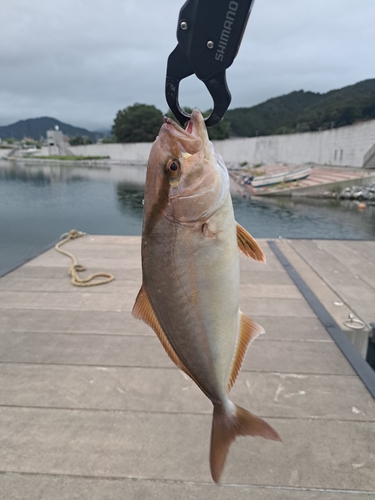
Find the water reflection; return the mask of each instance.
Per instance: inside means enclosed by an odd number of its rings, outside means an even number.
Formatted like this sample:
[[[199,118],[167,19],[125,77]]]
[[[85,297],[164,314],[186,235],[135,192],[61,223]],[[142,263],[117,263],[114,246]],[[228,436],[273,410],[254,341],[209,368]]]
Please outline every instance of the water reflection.
[[[267,197],[260,197],[249,200],[239,199],[233,199],[234,208],[237,220],[257,237],[311,238],[334,239],[375,239],[375,206],[368,205],[365,210],[360,211],[356,202],[345,200],[331,200],[307,198]]]
[[[143,203],[144,193],[143,189],[141,190],[132,188],[132,186],[125,182],[117,183],[116,191],[117,195],[117,205],[121,213],[126,215],[130,209],[136,216],[142,218],[143,216]]]
[[[38,253],[62,234],[74,228],[93,234],[139,235],[141,231],[143,211],[142,201],[146,166],[98,165],[91,167],[81,165],[47,164],[29,165],[25,163],[15,163],[0,160],[0,275]],[[235,198],[233,202],[236,219],[256,237],[313,238],[375,239],[375,206],[369,206],[360,213],[356,202],[330,200],[278,198],[255,198],[251,199]]]
[[[64,183],[90,179],[93,180],[111,182],[125,182],[138,188],[144,186],[146,171],[146,165],[110,165],[104,164],[86,165],[82,165],[78,162],[74,164],[61,162],[49,163],[38,163],[36,164],[23,162],[5,161],[0,161],[0,180],[16,180],[22,182],[38,182],[46,184],[53,183]]]
[[[81,166],[55,165],[30,165],[0,161],[0,275],[38,254],[44,248],[56,240],[59,236],[73,228],[93,234],[110,234],[137,235],[141,234],[142,214],[143,185],[146,167],[122,167],[118,166],[89,168]]]
[[[30,183],[34,185],[41,185],[41,186],[52,183],[50,177],[46,177],[42,171],[37,171],[32,173],[32,175],[28,172],[21,169],[20,170],[16,168],[9,167],[7,168],[0,168],[0,181],[15,181],[27,183]]]

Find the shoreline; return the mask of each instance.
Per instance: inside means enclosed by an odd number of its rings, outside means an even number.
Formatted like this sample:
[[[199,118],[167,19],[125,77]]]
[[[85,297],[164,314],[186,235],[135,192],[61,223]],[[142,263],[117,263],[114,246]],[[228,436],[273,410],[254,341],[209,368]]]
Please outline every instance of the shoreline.
[[[79,165],[91,166],[89,165],[102,165],[110,167],[111,165],[138,166],[147,166],[147,162],[140,161],[136,160],[130,160],[126,161],[122,160],[114,160],[109,158],[95,159],[70,159],[68,160],[51,158],[47,157],[46,158],[20,157],[13,157],[0,157],[0,161],[1,160],[12,162],[19,162],[41,164],[46,164],[50,163],[54,164]]]

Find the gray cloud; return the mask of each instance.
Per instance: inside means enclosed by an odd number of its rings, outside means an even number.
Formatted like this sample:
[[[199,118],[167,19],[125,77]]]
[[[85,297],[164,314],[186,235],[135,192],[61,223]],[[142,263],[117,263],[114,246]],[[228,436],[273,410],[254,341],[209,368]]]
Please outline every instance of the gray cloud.
[[[0,125],[5,125],[21,119],[47,115],[77,125],[89,128],[110,127],[117,111],[136,102],[154,104],[164,112],[167,108],[164,96],[165,73],[167,57],[177,43],[175,35],[178,13],[184,1],[168,0],[53,0],[13,0],[2,4],[0,27]],[[375,2],[371,0],[314,0],[256,0],[238,57],[227,73],[229,85],[233,98],[231,107],[250,106],[270,98],[299,89],[323,92],[375,76],[372,69],[373,49],[375,45]],[[207,108],[212,104],[204,85],[192,76],[181,84],[181,104]]]

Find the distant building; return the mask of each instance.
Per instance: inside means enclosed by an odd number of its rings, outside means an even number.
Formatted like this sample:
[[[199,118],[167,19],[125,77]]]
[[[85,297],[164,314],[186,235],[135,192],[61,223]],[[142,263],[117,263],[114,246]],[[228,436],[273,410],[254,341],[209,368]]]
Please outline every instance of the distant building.
[[[72,154],[67,145],[67,140],[57,125],[56,125],[54,130],[47,130],[47,139],[48,149],[49,155],[57,155],[61,156],[72,155]]]

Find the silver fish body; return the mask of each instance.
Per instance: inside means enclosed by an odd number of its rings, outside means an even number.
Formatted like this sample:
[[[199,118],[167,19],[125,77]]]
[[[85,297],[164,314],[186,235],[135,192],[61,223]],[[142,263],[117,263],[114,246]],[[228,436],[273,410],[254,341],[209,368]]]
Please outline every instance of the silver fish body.
[[[218,482],[230,444],[238,434],[260,435],[270,439],[280,440],[278,433],[264,421],[232,403],[227,396],[238,374],[248,345],[263,329],[239,311],[239,248],[259,260],[264,258],[263,253],[249,234],[235,222],[229,188],[229,178],[224,162],[209,142],[203,119],[198,111],[194,111],[188,129],[184,130],[170,120],[166,120],[151,151],[145,187],[145,208],[142,241],[142,261],[143,283],[133,310],[134,317],[142,319],[154,329],[171,359],[190,376],[212,402],[214,406],[210,461],[213,479]]]

